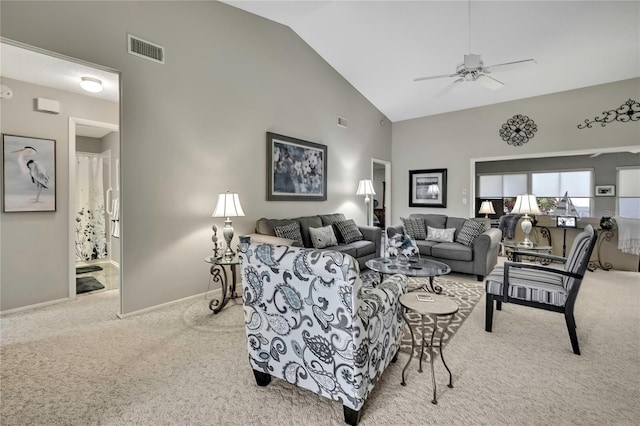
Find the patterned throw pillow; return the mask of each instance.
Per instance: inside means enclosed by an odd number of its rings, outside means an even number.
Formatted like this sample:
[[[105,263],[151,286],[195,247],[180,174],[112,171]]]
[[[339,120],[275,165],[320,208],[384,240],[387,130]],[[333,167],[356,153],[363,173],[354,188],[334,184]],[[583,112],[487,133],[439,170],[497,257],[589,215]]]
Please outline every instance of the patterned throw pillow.
[[[472,220],[467,220],[463,225],[456,238],[456,242],[463,244],[467,246],[471,246],[475,240],[480,234],[484,232],[485,224],[478,221]]]
[[[303,247],[303,242],[300,230],[300,227],[299,223],[294,221],[288,224],[280,226],[276,226],[274,229],[277,237],[295,240],[299,247]]]
[[[338,230],[342,237],[345,243],[347,244],[358,241],[365,239],[358,227],[352,219],[336,222],[334,224]]]
[[[411,256],[418,254],[418,250],[416,245],[409,235],[405,234],[398,233],[393,236],[388,238],[387,241],[386,252],[388,256],[396,256],[400,255]]]
[[[427,240],[427,234],[424,220],[421,218],[404,218],[400,217],[402,222],[406,233],[412,238],[418,240]]]
[[[314,248],[319,249],[338,245],[333,229],[331,225],[326,226],[317,228],[310,227],[309,230],[311,241]]]
[[[427,240],[437,242],[454,242],[454,236],[456,228],[448,228],[444,229],[438,228],[433,228],[429,226],[427,228]]]

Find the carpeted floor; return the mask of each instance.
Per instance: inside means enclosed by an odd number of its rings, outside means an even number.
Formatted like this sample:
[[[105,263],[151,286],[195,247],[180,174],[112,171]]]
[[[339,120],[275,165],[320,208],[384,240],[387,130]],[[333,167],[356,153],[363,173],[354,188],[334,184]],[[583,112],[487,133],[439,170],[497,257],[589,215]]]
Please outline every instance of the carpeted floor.
[[[342,405],[276,379],[266,388],[257,387],[247,361],[242,307],[230,304],[220,314],[211,316],[206,299],[191,300],[123,320],[117,319],[118,291],[106,291],[64,303],[0,318],[1,343],[0,350],[0,424],[5,425],[261,425],[283,424],[342,425]],[[484,332],[484,296],[446,346],[447,361],[454,374],[454,389],[446,388],[447,373],[436,359],[436,377],[438,384],[438,405],[431,404],[431,381],[428,369],[422,375],[410,366],[406,387],[400,386],[400,375],[408,355],[400,353],[399,362],[389,367],[366,402],[361,421],[362,426],[443,424],[450,425],[636,425],[640,413],[640,277],[638,273],[599,270],[588,274],[575,307],[582,356],[573,355],[562,315],[509,304],[494,315],[494,333]],[[476,282],[474,277],[450,275],[446,278],[456,282]]]

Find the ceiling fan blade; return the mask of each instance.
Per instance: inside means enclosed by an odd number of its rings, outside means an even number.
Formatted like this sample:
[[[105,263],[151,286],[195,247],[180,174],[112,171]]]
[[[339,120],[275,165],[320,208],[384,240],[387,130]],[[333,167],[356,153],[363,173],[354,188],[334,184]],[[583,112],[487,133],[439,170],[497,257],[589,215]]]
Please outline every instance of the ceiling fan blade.
[[[525,59],[527,60],[522,60],[509,62],[505,63],[497,64],[486,66],[484,68],[485,72],[491,72],[494,68],[501,67],[510,66],[518,64],[532,63],[536,64],[537,62],[533,59]]]
[[[484,74],[480,74],[477,78],[476,80],[485,87],[491,90],[497,90],[503,87],[505,83],[503,83],[498,80],[494,78]]]
[[[446,75],[442,75],[426,77],[417,78],[413,80],[415,82],[433,79],[435,79],[447,77],[455,77],[459,74],[448,74]]]
[[[458,84],[459,83],[463,82],[464,80],[463,78],[459,78],[448,85],[442,90],[438,93],[437,92],[436,97],[440,97],[445,95],[451,92]]]

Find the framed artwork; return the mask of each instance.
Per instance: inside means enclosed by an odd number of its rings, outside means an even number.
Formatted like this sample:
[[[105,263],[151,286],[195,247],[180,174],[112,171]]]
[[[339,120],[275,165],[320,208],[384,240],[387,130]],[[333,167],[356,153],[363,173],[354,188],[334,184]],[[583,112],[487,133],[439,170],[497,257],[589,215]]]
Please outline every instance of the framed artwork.
[[[3,206],[3,212],[43,212],[56,211],[56,171],[55,140],[3,134],[3,187],[4,191]]]
[[[409,170],[409,207],[423,207],[446,208],[447,194],[447,169],[431,169],[427,170]]]
[[[615,196],[615,185],[599,185],[595,186],[595,195],[598,196]]]
[[[573,216],[557,216],[556,219],[556,227],[561,228],[577,228],[577,217]]]
[[[327,146],[273,133],[267,131],[267,201],[325,201],[327,197]]]

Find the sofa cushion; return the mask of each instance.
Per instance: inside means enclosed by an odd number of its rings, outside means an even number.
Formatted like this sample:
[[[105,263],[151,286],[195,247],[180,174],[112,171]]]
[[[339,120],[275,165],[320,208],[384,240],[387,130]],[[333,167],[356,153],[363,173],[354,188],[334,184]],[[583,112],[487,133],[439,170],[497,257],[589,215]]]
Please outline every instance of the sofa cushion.
[[[303,246],[302,236],[301,235],[299,222],[293,221],[286,225],[277,226],[274,228],[276,236],[281,238],[285,238],[295,240],[299,246]]]
[[[310,226],[309,231],[312,243],[314,248],[319,249],[330,247],[339,245],[331,225],[327,225],[327,226],[315,228]]]
[[[427,234],[424,220],[420,218],[406,218],[400,217],[402,222],[406,233],[414,240],[426,240]]]
[[[350,248],[354,248],[356,252],[356,257],[359,258],[372,254],[375,254],[376,250],[376,246],[373,242],[365,240],[360,240],[351,243],[342,245]]]
[[[431,248],[432,256],[444,259],[467,261],[473,260],[473,252],[471,247],[463,245],[459,243],[438,243]]]
[[[459,231],[455,241],[462,244],[467,246],[471,246],[475,240],[485,229],[484,223],[479,222],[472,220],[466,220],[461,230]]]
[[[448,217],[446,223],[446,228],[455,228],[454,238],[454,242],[457,237],[457,236],[464,225],[464,224],[468,219],[453,217]]]
[[[435,228],[428,226],[427,229],[427,241],[444,242],[454,242],[455,228],[441,229]]]
[[[336,227],[338,231],[338,235],[342,235],[342,240],[347,244],[352,243],[356,241],[364,240],[364,236],[358,227],[352,219],[341,221],[335,223],[335,227]]]
[[[286,226],[297,219],[275,219],[261,218],[256,221],[255,233],[266,235],[276,236],[275,229],[276,226]]]
[[[343,244],[339,245],[328,247],[326,249],[340,252],[351,256],[355,259],[357,259],[357,254],[356,247],[355,247],[351,245],[350,245]]]
[[[309,228],[313,227],[317,228],[323,226],[321,218],[318,216],[307,216],[305,217],[300,217],[295,219],[300,223],[303,242],[305,247],[312,248],[313,246],[309,232]]]
[[[421,255],[430,256],[432,255],[432,247],[437,244],[439,244],[440,243],[431,241],[423,240],[416,240],[415,242],[419,252]]]
[[[436,228],[444,228],[447,220],[447,215],[435,214],[426,214],[416,213],[409,216],[411,218],[422,218],[425,222],[425,226],[430,226]]]

